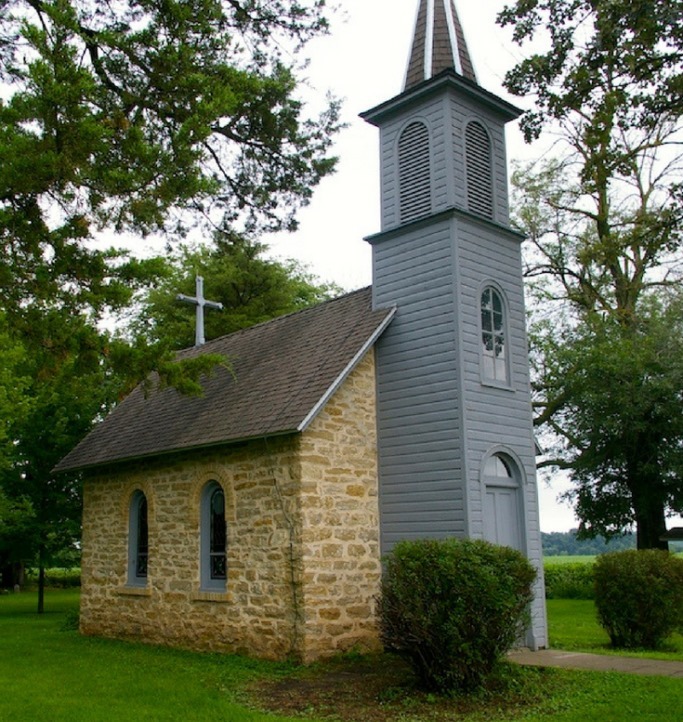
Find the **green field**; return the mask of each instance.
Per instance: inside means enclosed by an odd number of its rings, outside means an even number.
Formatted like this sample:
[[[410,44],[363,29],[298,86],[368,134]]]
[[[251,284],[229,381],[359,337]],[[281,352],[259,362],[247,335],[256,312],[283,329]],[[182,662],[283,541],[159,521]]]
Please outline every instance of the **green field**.
[[[41,617],[35,614],[35,595],[28,593],[0,596],[0,720],[94,722],[101,720],[227,720],[233,722],[259,722],[281,718],[251,712],[234,702],[229,692],[255,677],[281,674],[288,667],[262,664],[232,657],[192,653],[150,646],[82,637],[76,631],[61,631],[67,613],[77,608],[79,590],[47,590],[46,595],[46,614]]]
[[[572,556],[562,555],[560,556],[548,556],[543,558],[544,564],[567,564],[588,563],[592,563],[596,560],[594,555],[580,555]]]

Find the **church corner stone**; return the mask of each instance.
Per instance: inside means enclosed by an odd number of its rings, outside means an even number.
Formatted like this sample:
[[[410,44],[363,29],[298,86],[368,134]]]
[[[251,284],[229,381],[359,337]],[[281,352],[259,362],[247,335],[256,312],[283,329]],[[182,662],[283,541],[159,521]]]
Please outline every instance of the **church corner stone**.
[[[222,449],[204,450],[112,468],[86,479],[84,493],[81,629],[84,634],[133,639],[194,649],[240,653],[271,659],[293,658],[308,662],[350,649],[374,650],[379,647],[374,608],[380,580],[374,386],[374,353],[370,351],[302,434],[249,442]],[[200,591],[200,499],[203,486],[213,479],[225,489],[228,534],[226,591],[221,593]],[[149,547],[148,575],[145,586],[128,586],[127,579],[129,508],[135,490],[143,491],[148,501]]]

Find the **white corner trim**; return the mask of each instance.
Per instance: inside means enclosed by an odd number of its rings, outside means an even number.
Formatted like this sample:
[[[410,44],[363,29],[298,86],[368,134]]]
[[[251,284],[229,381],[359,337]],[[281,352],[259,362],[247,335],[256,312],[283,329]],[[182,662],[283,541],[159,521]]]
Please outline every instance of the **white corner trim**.
[[[463,75],[463,71],[460,56],[460,52],[453,13],[453,6],[451,0],[443,0],[447,23],[448,30],[453,56],[454,68],[459,75]]]
[[[435,0],[427,0],[426,30],[425,35],[424,75],[425,80],[431,79],[432,75],[433,61],[434,27],[434,16],[435,12],[434,3]]]
[[[297,428],[297,432],[303,432],[310,424],[349,375],[354,369],[367,352],[375,343],[394,317],[396,313],[396,307],[394,306],[382,322],[375,330],[339,375],[332,383],[319,400],[307,415],[301,422]]]

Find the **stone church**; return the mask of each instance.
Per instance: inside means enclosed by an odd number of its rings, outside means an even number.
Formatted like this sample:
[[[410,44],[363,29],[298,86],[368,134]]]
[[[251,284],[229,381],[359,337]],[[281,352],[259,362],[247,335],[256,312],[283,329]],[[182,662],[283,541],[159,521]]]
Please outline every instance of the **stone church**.
[[[509,226],[504,126],[521,111],[479,86],[453,0],[420,0],[404,91],[362,115],[380,130],[381,230],[366,239],[373,251],[373,286],[206,343],[182,354],[221,353],[230,358],[232,370],[221,368],[205,381],[203,397],[183,397],[172,389],[133,392],[60,463],[58,470],[84,474],[81,628],[85,634],[130,638],[185,647],[309,661],[351,649],[372,650],[379,646],[375,612],[384,555],[401,538],[478,537],[520,549],[540,571],[526,644],[537,649],[547,643],[520,246],[523,238]]]

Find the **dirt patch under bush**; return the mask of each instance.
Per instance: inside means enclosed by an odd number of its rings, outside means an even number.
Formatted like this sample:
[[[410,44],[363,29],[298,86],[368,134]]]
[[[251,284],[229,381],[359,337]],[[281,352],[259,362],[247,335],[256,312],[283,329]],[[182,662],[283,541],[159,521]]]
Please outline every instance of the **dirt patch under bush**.
[[[513,665],[505,665],[500,675],[492,681],[488,689],[474,697],[442,696],[426,693],[416,689],[414,676],[407,663],[392,654],[366,657],[346,657],[304,668],[283,679],[261,682],[248,689],[246,703],[260,710],[293,716],[307,716],[352,722],[389,722],[405,719],[429,722],[451,720],[470,715],[487,719],[508,719],[511,712],[537,703],[542,693],[544,672],[537,670],[523,670]]]

